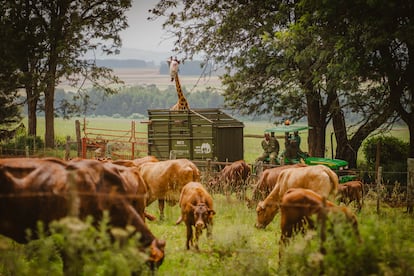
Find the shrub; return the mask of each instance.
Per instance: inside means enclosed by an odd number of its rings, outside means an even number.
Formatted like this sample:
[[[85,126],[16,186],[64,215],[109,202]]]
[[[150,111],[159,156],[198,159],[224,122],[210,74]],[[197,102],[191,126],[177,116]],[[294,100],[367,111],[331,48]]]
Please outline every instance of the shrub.
[[[63,265],[61,256],[64,255],[68,265],[68,275],[115,275],[150,274],[149,267],[145,266],[146,255],[138,249],[138,238],[135,234],[128,238],[132,234],[123,229],[110,229],[108,225],[109,219],[106,213],[98,228],[93,226],[91,217],[85,223],[74,217],[68,217],[55,221],[50,224],[51,235],[46,235],[40,222],[38,228],[40,239],[30,241],[27,245],[19,245],[14,247],[13,250],[2,250],[0,247],[0,275],[63,275]],[[118,231],[114,243],[108,231],[114,232]]]
[[[366,141],[363,146],[363,151],[365,155],[368,169],[375,172],[377,144],[381,142],[380,155],[380,164],[383,168],[383,177],[386,182],[393,183],[397,182],[406,185],[407,178],[405,174],[401,172],[407,172],[407,161],[409,149],[409,144],[398,139],[394,137],[388,137],[380,136],[371,138]],[[388,173],[390,172],[396,172],[394,173]]]
[[[38,136],[33,136],[21,135],[16,137],[12,140],[7,143],[3,144],[2,147],[3,154],[18,155],[24,155],[27,147],[28,150],[32,152],[39,149],[44,148],[44,143],[42,139]]]

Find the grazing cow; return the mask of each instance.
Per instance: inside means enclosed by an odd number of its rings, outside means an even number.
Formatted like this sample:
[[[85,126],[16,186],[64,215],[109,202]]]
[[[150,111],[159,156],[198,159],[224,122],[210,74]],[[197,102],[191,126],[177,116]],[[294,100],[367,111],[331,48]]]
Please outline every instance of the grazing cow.
[[[308,165],[301,163],[296,163],[298,164],[285,165],[272,168],[265,170],[261,175],[258,181],[253,190],[251,201],[247,199],[248,203],[248,207],[251,208],[260,201],[265,199],[270,193],[273,189],[275,185],[280,173],[284,170],[290,168],[296,168],[305,167]]]
[[[336,194],[339,181],[337,175],[329,167],[322,165],[318,165],[314,166],[310,166],[299,168],[289,168],[282,171],[279,176],[272,192],[267,196],[265,200],[259,202],[256,209],[257,217],[256,228],[264,228],[271,222],[278,211],[280,202],[288,189],[293,188],[305,188],[310,189],[325,197],[332,196]]]
[[[299,232],[299,231],[304,232],[306,226],[311,229],[315,228],[315,222],[311,216],[316,215],[318,220],[320,220],[324,214],[339,214],[344,215],[346,220],[350,222],[357,238],[360,239],[357,220],[356,216],[347,208],[343,206],[338,206],[327,200],[325,202],[325,208],[323,208],[323,197],[312,190],[299,188],[292,188],[287,191],[282,200],[281,205],[281,227],[280,250],[281,250],[288,240],[293,234]],[[279,251],[279,258],[281,255],[281,251]],[[327,212],[323,212],[324,209]]]
[[[360,181],[348,181],[338,186],[338,195],[337,200],[338,198],[339,203],[342,202],[346,204],[344,205],[349,205],[350,203],[354,201],[356,203],[357,207],[357,211],[360,212],[362,207],[363,196],[364,192],[363,187],[363,183]]]
[[[195,246],[198,251],[198,239],[201,234],[203,229],[207,227],[207,237],[211,237],[212,233],[213,219],[215,212],[213,209],[213,202],[212,198],[205,188],[198,182],[190,182],[183,187],[180,197],[179,204],[181,208],[181,215],[175,224],[178,224],[185,220],[187,232],[186,248],[190,250],[190,244]],[[195,227],[195,236],[194,238],[192,226]]]
[[[0,160],[0,210],[0,233],[21,243],[27,242],[26,230],[31,229],[36,239],[37,222],[42,221],[47,228],[51,221],[60,219],[69,215],[77,215],[82,219],[92,215],[96,224],[102,218],[104,210],[108,210],[111,226],[124,227],[130,224],[135,228],[135,232],[139,232],[142,249],[150,248],[149,262],[152,268],[161,264],[164,257],[165,242],[156,239],[142,219],[143,215],[138,213],[134,207],[126,189],[128,185],[127,180],[130,176],[120,175],[119,171],[113,166],[107,166],[97,160],[75,160],[68,162],[56,159],[39,159],[16,158]]]
[[[222,191],[232,193],[233,191],[236,192],[238,198],[242,198],[245,193],[247,184],[246,183],[247,179],[251,174],[251,170],[249,165],[243,160],[239,160],[227,165],[222,169],[218,175],[217,183],[221,188]]]
[[[156,162],[149,162],[142,164],[139,168],[141,174],[147,187],[148,195],[147,206],[158,199],[160,215],[160,219],[164,220],[164,201],[166,200],[171,205],[175,205],[179,200],[180,194],[183,186],[192,181],[200,182],[200,172],[195,164],[186,159],[175,159],[173,160],[168,160]]]

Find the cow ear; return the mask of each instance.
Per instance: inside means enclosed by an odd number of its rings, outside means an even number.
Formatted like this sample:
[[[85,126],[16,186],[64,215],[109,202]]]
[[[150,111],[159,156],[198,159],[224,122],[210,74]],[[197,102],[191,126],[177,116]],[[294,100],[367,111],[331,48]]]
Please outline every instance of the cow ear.
[[[214,215],[217,213],[213,210],[211,208],[209,211],[209,215],[213,216]]]
[[[261,209],[265,209],[264,203],[265,202],[261,201],[258,203],[258,207]]]

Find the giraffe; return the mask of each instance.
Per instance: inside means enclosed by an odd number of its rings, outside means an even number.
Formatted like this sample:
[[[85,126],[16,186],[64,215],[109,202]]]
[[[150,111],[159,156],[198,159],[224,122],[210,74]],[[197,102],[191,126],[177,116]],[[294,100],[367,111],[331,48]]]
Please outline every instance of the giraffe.
[[[171,110],[177,111],[190,110],[189,105],[183,93],[180,83],[178,75],[178,66],[180,62],[179,62],[175,56],[174,60],[171,56],[169,60],[167,60],[167,61],[169,65],[170,69],[171,82],[175,80],[176,89],[178,97],[178,100],[176,104],[169,109]]]

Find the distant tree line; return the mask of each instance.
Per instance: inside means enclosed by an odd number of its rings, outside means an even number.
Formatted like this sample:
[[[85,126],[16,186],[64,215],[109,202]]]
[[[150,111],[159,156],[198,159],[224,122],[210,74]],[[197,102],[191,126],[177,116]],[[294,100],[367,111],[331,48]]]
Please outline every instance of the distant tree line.
[[[103,67],[114,68],[151,68],[155,67],[155,66],[154,62],[147,62],[143,60],[135,59],[97,59],[96,62],[97,66]]]
[[[181,62],[179,69],[179,74],[182,75],[202,75],[212,71],[211,65],[209,64],[204,64],[203,62],[199,61],[186,61],[182,63]],[[169,68],[167,62],[163,63],[161,63],[160,70],[160,74],[169,74]]]
[[[79,97],[78,93],[70,92],[66,92],[62,89],[56,89],[55,101],[56,111],[55,116],[66,118],[77,115],[82,116],[110,116],[119,115],[123,117],[129,117],[133,114],[141,114],[147,116],[147,109],[167,109],[174,105],[177,101],[177,94],[174,86],[169,86],[166,90],[161,90],[155,85],[150,85],[146,86],[137,86],[122,88],[119,93],[110,95],[101,90],[91,89],[87,92],[87,96]],[[221,108],[224,104],[224,100],[223,96],[216,92],[207,91],[200,91],[188,93],[185,87],[183,87],[184,92],[191,108]],[[37,114],[42,116],[42,113]]]
[[[163,75],[169,74],[169,68],[167,62],[164,62],[159,65],[155,65],[154,61],[148,62],[143,60],[137,59],[97,59],[96,62],[97,66],[105,67],[113,69],[116,68],[155,68],[159,67],[159,73]],[[213,72],[211,64],[205,64],[201,61],[186,61],[182,63],[181,62],[179,71],[180,75],[201,75]]]

